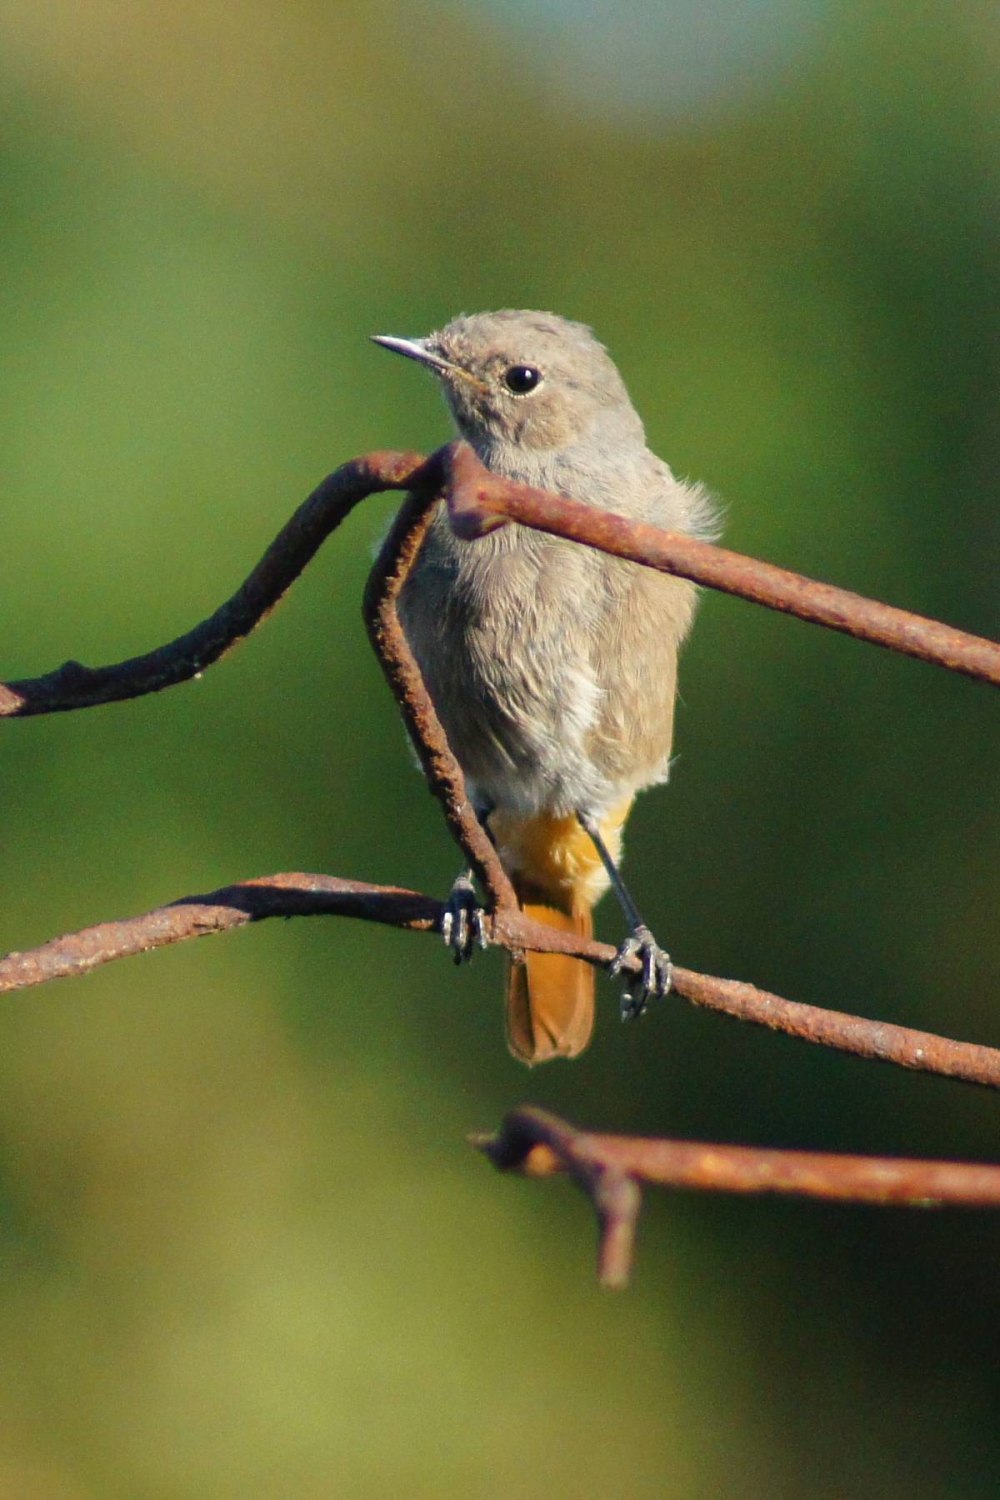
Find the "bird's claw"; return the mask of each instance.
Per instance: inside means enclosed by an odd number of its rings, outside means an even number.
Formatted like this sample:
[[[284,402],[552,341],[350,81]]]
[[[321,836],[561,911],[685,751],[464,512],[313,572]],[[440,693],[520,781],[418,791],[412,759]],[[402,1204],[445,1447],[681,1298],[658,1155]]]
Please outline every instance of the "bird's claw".
[[[622,943],[608,970],[610,977],[615,978],[622,974],[623,968],[632,958],[641,958],[642,968],[640,975],[628,974],[621,1002],[622,1020],[635,1019],[643,1013],[651,999],[664,997],[670,991],[672,980],[672,965],[668,954],[656,942],[650,930],[641,924]]]
[[[485,949],[488,944],[485,923],[485,909],[478,903],[472,878],[468,873],[459,876],[453,884],[440,919],[440,933],[445,944],[451,952],[456,965],[470,961],[476,948]]]

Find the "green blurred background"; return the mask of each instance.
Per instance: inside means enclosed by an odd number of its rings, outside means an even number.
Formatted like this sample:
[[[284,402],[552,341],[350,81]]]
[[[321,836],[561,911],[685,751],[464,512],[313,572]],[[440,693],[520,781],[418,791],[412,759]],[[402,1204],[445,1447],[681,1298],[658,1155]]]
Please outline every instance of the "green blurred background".
[[[371,447],[435,447],[449,431],[433,382],[368,345],[370,331],[421,334],[462,310],[537,305],[592,323],[619,361],[656,450],[725,498],[729,544],[987,634],[999,633],[995,332],[996,9],[967,0],[631,4],[214,0],[5,0],[0,7],[0,433],[3,676],[116,660],[179,634],[229,595],[299,500],[328,469]],[[599,1128],[784,1145],[997,1159],[997,1101],[984,1093],[837,1057],[671,1004],[625,1029],[606,985],[595,1046],[580,1062],[528,1074],[505,1055],[496,955],[456,974],[434,944],[356,923],[282,923],[138,959],[7,1001],[0,1022],[0,1494],[3,1500],[267,1500],[391,1496],[590,1500],[597,1497],[994,1497],[1000,1472],[1000,1230],[995,1217],[682,1197],[649,1200],[633,1291],[617,1298],[594,1288],[592,1223],[573,1188],[496,1178],[463,1141],[527,1099]],[[845,1009],[1000,1045],[997,701],[988,689],[717,596],[707,598],[683,666],[676,774],[634,814],[627,867],[651,921],[681,962]],[[312,869],[444,891],[457,859],[415,771],[358,618],[363,577],[392,505],[378,498],[355,514],[262,632],[200,682],[139,702],[7,725],[2,736],[3,950],[252,874]]]

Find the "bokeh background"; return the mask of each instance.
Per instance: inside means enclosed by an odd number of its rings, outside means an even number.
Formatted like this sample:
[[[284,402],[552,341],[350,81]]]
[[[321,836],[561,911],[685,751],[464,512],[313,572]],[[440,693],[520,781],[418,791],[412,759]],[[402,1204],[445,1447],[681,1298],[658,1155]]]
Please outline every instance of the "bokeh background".
[[[366,343],[370,331],[421,334],[461,310],[536,305],[593,323],[619,360],[656,450],[725,499],[729,544],[989,635],[1000,632],[995,332],[998,39],[994,7],[972,0],[524,1],[386,0],[357,5],[275,0],[4,0],[0,8],[0,417],[2,674],[31,676],[73,656],[97,664],[142,651],[190,627],[233,590],[293,508],[327,470],[371,447],[435,447],[449,431],[433,382]],[[432,943],[357,923],[282,923],[134,960],[9,1000],[0,1013],[0,1497],[4,1500],[273,1500],[397,1495],[532,1500],[995,1496],[1000,1468],[1000,1228],[995,1217],[676,1197],[648,1201],[633,1291],[615,1297],[595,1289],[589,1212],[572,1187],[496,1178],[464,1141],[527,1100],[598,1128],[783,1145],[997,1159],[998,1102],[977,1091],[834,1056],[671,1004],[625,1029],[606,985],[596,1045],[580,1062],[526,1074],[503,1049],[498,956],[456,974]],[[681,962],[817,1002],[1000,1045],[998,705],[989,690],[726,599],[708,596],[684,663],[676,774],[632,819],[628,872],[651,920]],[[1,950],[273,869],[314,869],[444,891],[457,859],[415,771],[358,618],[363,577],[392,505],[375,499],[335,537],[267,627],[200,681],[153,699],[6,726],[0,747]]]

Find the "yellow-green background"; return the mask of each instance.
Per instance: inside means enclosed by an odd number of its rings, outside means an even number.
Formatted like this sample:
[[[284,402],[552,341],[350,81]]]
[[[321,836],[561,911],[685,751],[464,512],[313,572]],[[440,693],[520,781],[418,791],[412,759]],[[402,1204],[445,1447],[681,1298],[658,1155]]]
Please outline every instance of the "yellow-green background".
[[[0,670],[9,677],[129,656],[184,630],[226,597],[321,474],[370,447],[434,447],[449,430],[431,381],[367,344],[369,331],[419,334],[461,310],[538,305],[593,323],[619,360],[657,451],[725,497],[731,545],[989,634],[1000,630],[993,290],[997,147],[995,10],[967,0],[744,5],[673,5],[381,3],[5,0],[0,7]],[[399,1496],[518,1500],[994,1497],[1000,1474],[1000,1235],[995,1217],[684,1197],[648,1201],[634,1290],[616,1298],[594,1288],[589,1214],[571,1187],[496,1178],[463,1141],[527,1099],[599,1128],[849,1150],[998,1157],[996,1098],[820,1052],[669,1003],[625,1029],[606,985],[595,1046],[580,1062],[528,1074],[505,1056],[498,957],[456,974],[432,942],[348,922],[313,920],[265,927],[127,962],[4,1002],[0,1024],[0,1498],[18,1500],[270,1500]],[[1000,1044],[998,704],[991,690],[718,597],[708,597],[684,664],[675,780],[636,809],[628,869],[651,921],[681,962],[849,1010]],[[415,771],[358,619],[363,577],[391,506],[381,498],[354,515],[261,633],[198,683],[126,705],[6,725],[0,738],[1,950],[272,869],[320,870],[444,891],[457,860]]]

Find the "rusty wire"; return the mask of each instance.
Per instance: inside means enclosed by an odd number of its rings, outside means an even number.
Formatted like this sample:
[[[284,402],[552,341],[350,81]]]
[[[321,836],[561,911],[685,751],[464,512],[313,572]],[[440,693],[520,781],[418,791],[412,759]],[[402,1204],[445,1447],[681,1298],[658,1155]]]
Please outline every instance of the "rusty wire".
[[[201,895],[190,895],[140,915],[96,925],[0,959],[0,994],[11,993],[58,979],[76,977],[112,961],[204,936],[221,933],[272,917],[335,915],[380,923],[415,932],[439,932],[443,902],[418,892],[319,874],[283,873],[249,880]],[[759,1025],[848,1054],[988,1087],[1000,1087],[1000,1049],[946,1038],[938,1035],[784,999],[747,983],[710,976],[675,965],[673,991],[701,1008]],[[611,945],[548,928],[515,909],[504,909],[487,919],[491,941],[506,950],[563,951],[605,968],[617,954]],[[632,958],[624,967],[637,974],[641,960]]]
[[[163,647],[111,667],[90,669],[73,662],[43,677],[0,685],[0,715],[13,717],[83,708],[160,690],[198,675],[266,617],[324,540],[363,497],[387,489],[411,491],[378,559],[366,593],[365,612],[369,633],[451,829],[483,883],[492,906],[487,928],[491,941],[510,950],[562,951],[604,966],[615,956],[613,948],[530,922],[516,907],[510,886],[465,794],[464,783],[398,622],[394,605],[438,494],[444,497],[458,533],[472,537],[512,519],[555,532],[972,676],[1000,683],[1000,645],[692,539],[639,525],[572,501],[499,480],[483,468],[467,445],[456,443],[430,456],[382,451],[355,459],[328,476],[291,518],[241,588],[205,622]],[[417,893],[324,876],[278,874],[176,902],[143,915],[86,929],[0,961],[0,993],[83,972],[120,957],[276,915],[341,914],[422,931],[438,926],[442,904]],[[786,1000],[748,984],[674,967],[674,990],[699,1006],[856,1055],[994,1087],[1000,1086],[1000,1051]]]
[[[615,956],[612,947],[535,924],[518,910],[509,882],[466,794],[463,779],[399,623],[395,604],[422,541],[437,497],[444,496],[457,534],[471,538],[512,520],[547,530],[988,682],[1000,683],[1000,645],[678,534],[664,533],[565,499],[495,479],[463,444],[454,444],[425,459],[415,454],[377,453],[354,460],[325,479],[293,516],[237,593],[202,624],[165,646],[114,666],[90,670],[73,661],[42,678],[0,685],[0,717],[66,711],[153,692],[189,679],[217,660],[270,612],[325,539],[364,497],[382,489],[410,490],[369,578],[364,611],[369,634],[448,824],[488,894],[490,939],[511,950],[567,951],[604,966]],[[499,1166],[536,1175],[569,1172],[591,1199],[599,1225],[598,1271],[602,1285],[624,1287],[631,1271],[642,1184],[748,1193],[775,1192],[867,1203],[1000,1205],[1000,1167],[769,1150],[584,1133],[541,1111],[523,1108],[508,1116],[499,1134],[474,1142]],[[140,916],[95,926],[0,960],[0,993],[86,972],[122,957],[275,916],[340,914],[423,932],[439,930],[443,904],[419,893],[319,875],[287,874],[251,880],[201,896],[187,897]],[[1000,1085],[1000,1051],[786,1000],[743,983],[695,973],[674,968],[674,990],[695,1004],[857,1055],[995,1087]]]
[[[176,639],[141,656],[100,668],[88,668],[73,660],[41,677],[0,683],[0,717],[20,717],[78,709],[144,695],[190,680],[225,654],[269,614],[324,541],[363,498],[380,491],[408,489],[416,495],[444,494],[456,532],[471,538],[512,519],[693,580],[701,584],[995,684],[1000,684],[1000,644],[690,537],[665,531],[491,475],[465,443],[452,443],[431,456],[389,451],[367,454],[346,463],[321,482],[281,531],[239,590],[208,619]]]
[[[468,797],[463,773],[452,751],[399,620],[396,606],[400,591],[414,563],[431,520],[436,491],[412,494],[403,504],[372,568],[364,594],[363,613],[369,638],[416,747],[428,785],[439,802],[449,828],[483,886],[492,913],[518,911],[517,898],[492,843],[481,824]]]
[[[662,571],[683,576],[703,585],[994,685],[1000,685],[1000,644],[947,625],[697,539],[598,510],[582,502],[500,478],[484,468],[468,445],[456,444],[444,454],[450,478],[447,494],[451,522],[457,534],[467,539],[478,537],[509,520],[563,537]]]
[[[545,1111],[526,1106],[507,1114],[498,1133],[473,1136],[470,1141],[499,1168],[538,1177],[568,1172],[586,1192],[596,1213],[599,1228],[598,1273],[602,1286],[624,1288],[630,1277],[641,1196],[640,1184],[682,1189],[743,1194],[779,1194],[850,1203],[918,1207],[1000,1207],[1000,1166],[948,1161],[893,1158],[785,1150],[584,1132]]]
[[[72,660],[42,677],[0,683],[0,717],[22,717],[75,710],[146,695],[191,680],[233,648],[267,617],[322,544],[362,499],[380,491],[408,489],[420,493],[436,493],[443,480],[440,451],[427,460],[420,454],[385,451],[365,455],[348,462],[326,477],[297,509],[236,593],[202,623],[178,638],[143,655],[100,668],[89,668]]]

